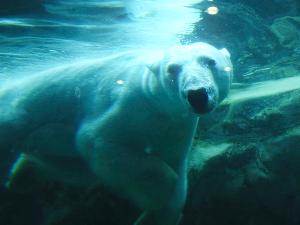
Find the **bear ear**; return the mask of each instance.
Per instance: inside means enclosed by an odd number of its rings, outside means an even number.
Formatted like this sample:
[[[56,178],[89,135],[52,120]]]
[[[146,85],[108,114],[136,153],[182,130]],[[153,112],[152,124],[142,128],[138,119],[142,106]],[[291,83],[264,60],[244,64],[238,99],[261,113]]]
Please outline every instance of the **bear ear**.
[[[225,56],[229,58],[231,57],[230,53],[229,52],[226,48],[222,48],[221,50],[220,48],[220,52]]]

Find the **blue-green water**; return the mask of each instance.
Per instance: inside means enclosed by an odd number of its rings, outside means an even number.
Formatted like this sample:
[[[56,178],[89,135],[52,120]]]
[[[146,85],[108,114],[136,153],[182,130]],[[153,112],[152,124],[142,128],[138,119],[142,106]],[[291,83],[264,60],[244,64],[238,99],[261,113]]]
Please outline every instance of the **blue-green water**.
[[[15,1],[0,0],[0,179],[2,184],[0,190],[0,224],[7,225],[69,225],[98,225],[176,225],[178,211],[183,211],[179,225],[223,225],[227,224],[282,225],[300,225],[299,174],[300,142],[300,4],[297,0],[281,1],[232,0],[214,1],[127,0],[121,1],[91,0],[83,1],[75,0]],[[98,76],[107,63],[111,64],[106,73],[126,71],[141,60],[150,61],[164,51],[176,45],[188,45],[195,42],[206,42],[220,49],[225,48],[230,52],[234,75],[230,94],[213,112],[201,115],[187,163],[188,181],[186,202],[182,210],[172,206],[182,197],[177,197],[166,207],[163,203],[165,195],[159,185],[166,179],[154,179],[138,165],[150,162],[138,157],[127,163],[133,172],[145,173],[137,189],[127,180],[126,167],[114,183],[103,182],[82,164],[82,159],[73,156],[73,151],[77,151],[79,128],[84,128],[79,119],[85,113],[82,108],[90,110],[91,114],[83,122],[89,125],[101,121],[102,117],[97,114],[103,107],[115,112],[111,102],[118,96],[123,96],[119,89],[108,96],[102,91],[103,86],[112,83],[112,87],[126,85],[126,75],[112,79],[113,75],[101,80]],[[162,156],[153,146],[164,146],[168,151],[163,156],[171,161],[176,152],[171,151],[190,130],[183,125],[170,126],[164,113],[151,114],[147,107],[140,110],[145,117],[141,118],[130,116],[138,107],[132,104],[126,111],[126,117],[120,117],[120,125],[109,142],[114,143],[122,139],[136,148],[141,146],[144,138],[136,135],[133,139],[125,128],[149,123],[155,116],[161,123],[147,136],[160,137],[160,133],[172,141],[161,144],[162,140],[152,140],[155,145],[144,146],[145,153],[158,158]],[[155,203],[150,222],[135,222],[144,209],[138,205],[143,202],[137,193],[147,187],[154,187],[145,198],[162,200]],[[177,122],[187,115],[166,114]],[[124,59],[123,55],[133,51],[136,58]],[[101,138],[102,133],[112,129],[108,126],[97,133]],[[118,164],[119,151],[111,162]],[[115,184],[122,181],[123,188],[121,192]],[[123,189],[134,190],[128,197]],[[86,93],[100,96],[92,100]],[[96,136],[94,146],[102,142]],[[92,152],[84,156],[89,159],[94,156]],[[120,155],[131,154],[132,148]],[[155,165],[151,165],[148,170],[155,171]],[[166,101],[160,100],[157,105],[164,105]],[[140,130],[141,136],[145,133],[146,127]],[[88,127],[87,132],[94,129],[94,125]],[[223,67],[231,71],[231,65]],[[181,71],[177,65],[173,71]],[[85,148],[93,148],[89,142]],[[93,104],[101,102],[98,108]],[[172,177],[173,169],[167,177]],[[15,119],[24,116],[25,120]],[[155,85],[148,90],[155,90]],[[44,158],[50,159],[46,164]]]

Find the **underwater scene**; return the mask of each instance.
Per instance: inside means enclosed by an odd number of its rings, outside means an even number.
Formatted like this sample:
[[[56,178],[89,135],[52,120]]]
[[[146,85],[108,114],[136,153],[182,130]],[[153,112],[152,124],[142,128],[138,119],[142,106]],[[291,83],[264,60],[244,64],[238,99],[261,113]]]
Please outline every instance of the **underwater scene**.
[[[300,225],[300,0],[294,0],[31,0],[0,0],[0,225]]]

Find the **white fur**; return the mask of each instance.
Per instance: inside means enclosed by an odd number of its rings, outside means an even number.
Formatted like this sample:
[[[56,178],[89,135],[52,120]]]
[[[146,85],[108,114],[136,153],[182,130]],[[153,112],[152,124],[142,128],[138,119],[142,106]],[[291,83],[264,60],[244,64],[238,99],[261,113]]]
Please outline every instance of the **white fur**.
[[[158,54],[150,54],[129,52],[105,59],[89,61],[58,68],[17,81],[13,81],[0,88],[0,107],[1,115],[11,115],[0,119],[0,141],[0,148],[8,151],[16,145],[29,154],[47,161],[47,155],[67,156],[79,154],[84,160],[97,179],[117,192],[133,201],[137,206],[145,211],[135,224],[174,225],[178,223],[186,197],[187,187],[187,155],[191,146],[199,115],[194,114],[186,98],[187,91],[202,87],[209,88],[209,103],[214,107],[228,94],[232,73],[223,69],[232,66],[228,55],[205,43],[197,43],[187,46],[178,46]],[[216,60],[216,67],[212,69],[200,63],[203,56]],[[175,76],[168,73],[168,67],[176,62],[183,69]],[[45,135],[52,133],[51,145],[45,143]],[[56,137],[58,126],[60,133],[65,134]],[[17,135],[19,139],[18,143],[13,139]],[[50,161],[48,165],[58,165]],[[64,169],[69,166],[64,164]],[[60,146],[66,146],[63,150]]]

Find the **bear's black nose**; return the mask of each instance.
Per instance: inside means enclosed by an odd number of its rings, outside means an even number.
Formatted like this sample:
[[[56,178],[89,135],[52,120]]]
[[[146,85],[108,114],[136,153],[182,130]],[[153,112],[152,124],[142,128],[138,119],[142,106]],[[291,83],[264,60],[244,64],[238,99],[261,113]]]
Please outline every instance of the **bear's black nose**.
[[[203,88],[198,88],[200,89],[193,90],[189,90],[187,93],[187,99],[188,101],[195,113],[202,114],[210,112],[212,109],[213,108],[209,107],[209,100],[208,93],[207,89]]]

